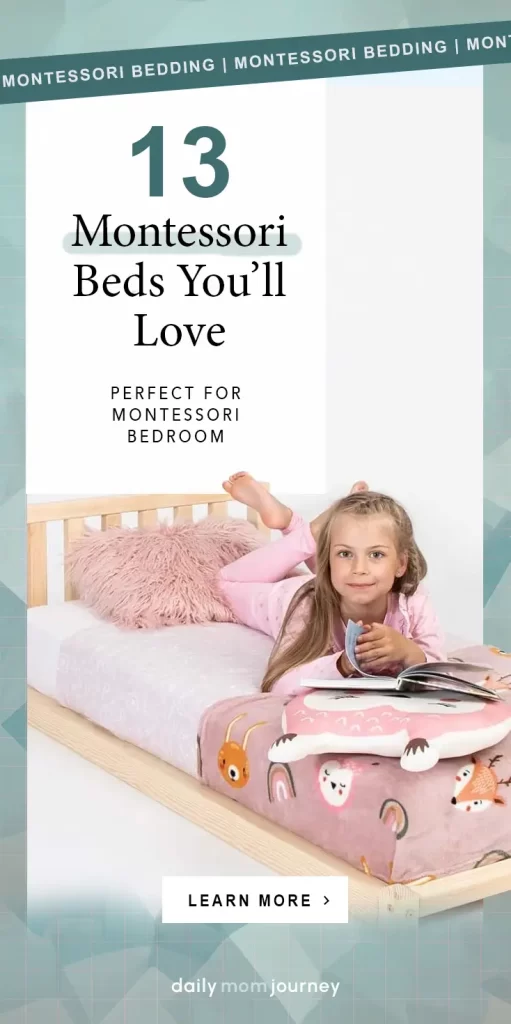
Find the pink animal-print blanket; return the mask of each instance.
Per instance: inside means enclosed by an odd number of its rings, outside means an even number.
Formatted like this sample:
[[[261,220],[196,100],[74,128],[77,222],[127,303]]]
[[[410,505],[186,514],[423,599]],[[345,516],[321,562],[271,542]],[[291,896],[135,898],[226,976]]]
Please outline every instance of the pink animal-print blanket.
[[[286,746],[287,710],[290,699],[267,694],[225,700],[212,706],[202,717],[198,738],[199,775],[204,784],[228,796],[362,870],[387,882],[425,881],[511,857],[511,734],[490,747],[474,754],[442,759],[427,770],[403,770],[399,757],[370,754],[313,753],[296,759],[281,752]],[[501,685],[506,701],[511,704],[507,681]]]

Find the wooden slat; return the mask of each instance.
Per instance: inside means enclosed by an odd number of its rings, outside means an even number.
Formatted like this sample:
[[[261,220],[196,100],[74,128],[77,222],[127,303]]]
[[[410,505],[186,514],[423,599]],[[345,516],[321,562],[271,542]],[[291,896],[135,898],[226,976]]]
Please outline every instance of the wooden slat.
[[[158,514],[157,509],[150,509],[148,510],[142,510],[138,512],[138,526],[142,528],[156,525],[158,521]]]
[[[47,531],[45,522],[28,524],[27,539],[28,544],[27,563],[28,578],[27,583],[27,598],[28,608],[47,604]]]
[[[56,521],[61,521],[71,518],[84,518],[126,512],[138,512],[146,509],[173,508],[184,506],[231,501],[230,496],[226,492],[218,494],[212,493],[182,494],[138,494],[90,497],[59,502],[52,502],[28,505],[27,512],[27,523]]]
[[[223,502],[213,502],[208,504],[208,515],[217,518],[226,518],[228,512],[227,503]]]
[[[193,520],[193,505],[192,504],[188,505],[181,505],[173,508],[174,514],[174,521],[189,521]]]
[[[227,492],[218,493],[166,494],[136,494],[92,497],[28,505],[27,512],[27,523],[61,521],[71,518],[84,518],[116,513],[135,512],[146,509],[173,508],[181,506],[228,502],[232,500]],[[262,483],[264,487],[268,488],[268,483]]]
[[[64,520],[64,555],[67,555],[73,542],[83,535],[85,526],[84,519],[80,518],[76,519]],[[64,598],[66,601],[77,600],[77,594],[72,585],[64,564]]]
[[[117,527],[121,525],[121,513],[109,513],[111,514],[101,515],[101,529],[104,530],[113,527]]]
[[[427,916],[492,897],[511,890],[511,859],[507,859],[490,865],[478,867],[452,875],[448,875],[422,885],[412,883],[408,886],[418,894],[420,902],[420,916]]]

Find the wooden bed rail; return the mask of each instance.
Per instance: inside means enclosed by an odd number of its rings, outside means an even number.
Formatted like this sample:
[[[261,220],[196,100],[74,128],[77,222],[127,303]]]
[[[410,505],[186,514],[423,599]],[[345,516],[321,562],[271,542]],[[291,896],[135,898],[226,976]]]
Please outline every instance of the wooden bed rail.
[[[99,496],[27,505],[27,567],[28,571],[27,590],[27,605],[31,607],[48,604],[47,524],[51,522],[62,522],[64,533],[64,556],[68,552],[70,545],[84,533],[86,518],[100,517],[102,530],[121,525],[123,513],[136,513],[138,527],[152,526],[157,523],[159,509],[172,510],[174,520],[193,520],[195,506],[207,506],[208,515],[218,518],[228,518],[228,503],[232,500],[229,494],[223,492],[219,494],[204,493],[184,494],[156,494]],[[247,519],[262,532],[269,535],[258,514],[251,509],[247,509]],[[64,600],[73,600],[76,596],[69,580],[64,577]]]

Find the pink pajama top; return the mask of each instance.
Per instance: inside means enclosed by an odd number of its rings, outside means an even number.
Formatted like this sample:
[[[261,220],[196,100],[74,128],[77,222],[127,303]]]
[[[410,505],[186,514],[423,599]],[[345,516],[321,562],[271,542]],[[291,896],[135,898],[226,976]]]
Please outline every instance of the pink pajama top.
[[[388,610],[383,624],[392,628],[414,642],[422,649],[428,662],[446,660],[445,643],[435,612],[428,596],[420,585],[414,595],[408,597],[392,592],[389,596]],[[334,652],[291,670],[275,682],[271,692],[282,694],[290,694],[304,691],[302,683],[309,679],[339,679],[340,683],[343,679],[337,668],[337,662],[344,649],[344,625],[339,621],[339,627],[333,643]],[[305,580],[295,578],[282,581],[274,586],[272,597],[276,604],[275,610],[276,616],[281,622],[291,599]],[[293,633],[304,623],[299,609],[290,626]]]
[[[239,621],[276,639],[278,635],[291,600],[307,579],[303,574],[292,576],[288,574],[305,560],[309,566],[315,557],[316,547],[309,525],[295,513],[290,524],[278,541],[257,548],[219,571],[219,583]],[[445,660],[444,641],[438,621],[427,595],[420,586],[415,594],[409,597],[396,593],[389,594],[388,609],[383,623],[415,642],[425,653],[427,661]],[[337,668],[337,661],[344,648],[344,626],[339,619],[332,653],[291,670],[275,682],[271,692],[283,694],[303,692],[301,683],[309,679],[343,679]],[[305,601],[290,621],[284,644],[303,628],[307,610]]]

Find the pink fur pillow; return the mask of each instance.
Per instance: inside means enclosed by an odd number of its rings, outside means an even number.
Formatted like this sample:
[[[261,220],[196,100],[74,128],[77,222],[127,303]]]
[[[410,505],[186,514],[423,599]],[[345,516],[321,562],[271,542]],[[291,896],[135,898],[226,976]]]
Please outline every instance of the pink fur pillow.
[[[151,629],[178,624],[206,623],[210,621],[235,622],[235,617],[221,595],[216,579],[219,569],[259,546],[263,541],[256,528],[246,521],[233,519],[220,520],[209,517],[196,523],[188,522],[134,529],[119,527],[102,531],[90,530],[73,544],[66,558],[66,569],[80,599],[95,610],[98,615],[124,627]]]

